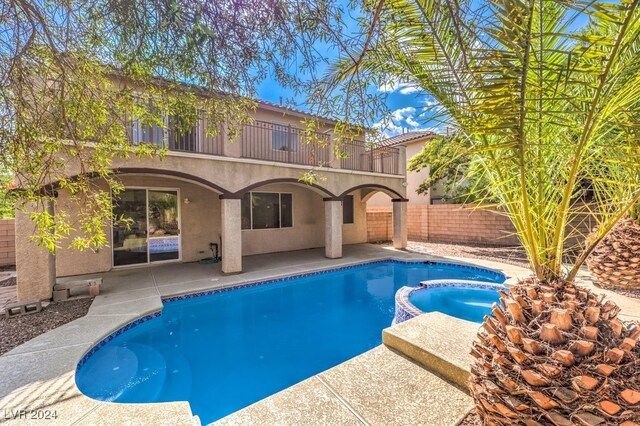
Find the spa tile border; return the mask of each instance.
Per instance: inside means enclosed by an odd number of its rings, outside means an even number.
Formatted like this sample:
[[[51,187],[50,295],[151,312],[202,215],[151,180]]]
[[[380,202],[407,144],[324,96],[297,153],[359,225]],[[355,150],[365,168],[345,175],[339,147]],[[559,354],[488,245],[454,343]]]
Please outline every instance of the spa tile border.
[[[502,283],[498,283],[484,282],[469,280],[441,279],[443,280],[432,280],[422,281],[418,287],[402,287],[396,292],[395,299],[395,314],[393,324],[398,324],[425,313],[414,305],[409,299],[411,294],[418,291],[427,291],[433,288],[460,287],[481,289],[506,290],[509,288]]]

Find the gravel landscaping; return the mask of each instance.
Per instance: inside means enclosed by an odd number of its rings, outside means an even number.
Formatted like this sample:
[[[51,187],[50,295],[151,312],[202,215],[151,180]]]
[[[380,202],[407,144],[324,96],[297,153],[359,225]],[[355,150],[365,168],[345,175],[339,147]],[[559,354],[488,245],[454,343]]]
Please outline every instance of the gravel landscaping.
[[[438,256],[449,256],[466,257],[506,263],[527,268],[529,265],[526,259],[524,251],[520,246],[503,246],[473,245],[467,245],[448,243],[422,242],[408,241],[407,251],[417,253]]]
[[[16,284],[16,280],[15,276],[0,280],[0,287],[6,287],[15,286]],[[11,265],[7,266],[4,266],[0,267],[0,275],[6,275],[1,273],[3,272],[11,272],[15,271],[15,266]]]
[[[468,414],[459,424],[458,426],[482,426],[482,422],[478,414],[474,410]]]
[[[40,312],[12,318],[0,318],[0,356],[19,345],[37,336],[83,316],[87,313],[93,299],[81,299],[56,303],[51,303]]]

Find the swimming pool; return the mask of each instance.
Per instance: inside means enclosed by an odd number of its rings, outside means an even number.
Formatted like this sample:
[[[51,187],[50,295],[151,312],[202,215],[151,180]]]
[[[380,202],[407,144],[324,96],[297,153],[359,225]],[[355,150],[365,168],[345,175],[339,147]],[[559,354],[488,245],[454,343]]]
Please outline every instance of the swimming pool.
[[[76,370],[76,382],[82,393],[99,400],[122,402],[144,402],[189,401],[193,412],[206,424],[216,420],[381,344],[381,330],[389,326],[394,316],[394,295],[399,288],[408,284],[417,286],[421,281],[446,278],[455,278],[488,282],[503,282],[505,278],[502,274],[480,268],[441,264],[410,263],[395,261],[383,261],[304,276],[284,279],[192,297],[165,300],[162,313],[109,336],[83,357]]]

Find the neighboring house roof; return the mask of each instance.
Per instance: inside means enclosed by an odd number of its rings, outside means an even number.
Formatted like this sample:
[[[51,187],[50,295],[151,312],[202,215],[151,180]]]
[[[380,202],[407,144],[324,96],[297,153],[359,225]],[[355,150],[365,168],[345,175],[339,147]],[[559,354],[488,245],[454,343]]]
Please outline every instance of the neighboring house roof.
[[[336,124],[337,120],[327,117],[315,114],[305,111],[301,109],[290,107],[291,106],[282,105],[261,99],[254,99],[262,108],[278,112],[282,112],[284,114],[301,117],[309,117],[317,119],[324,122],[328,124]]]
[[[376,144],[379,147],[391,147],[404,144],[410,142],[425,138],[430,138],[436,136],[436,133],[429,131],[412,131],[398,135],[388,138],[382,140]]]

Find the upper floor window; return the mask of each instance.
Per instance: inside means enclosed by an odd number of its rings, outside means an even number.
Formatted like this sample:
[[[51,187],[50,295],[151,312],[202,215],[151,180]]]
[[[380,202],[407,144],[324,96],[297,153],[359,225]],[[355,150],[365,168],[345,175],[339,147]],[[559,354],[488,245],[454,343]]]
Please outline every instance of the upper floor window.
[[[140,119],[134,118],[132,125],[132,142],[135,144],[149,144],[163,146],[165,142],[165,129],[157,123],[145,123]]]
[[[168,120],[169,134],[169,149],[177,151],[198,152],[200,141],[199,122],[190,128],[186,127],[182,121],[178,117],[169,116]]]
[[[292,193],[249,192],[244,195],[241,201],[242,229],[260,229],[289,228],[293,227]]]
[[[289,151],[293,152],[297,151],[297,147],[298,129],[288,125],[284,125],[273,123],[272,126],[272,149],[280,151]]]
[[[198,152],[200,140],[199,123],[187,129],[177,117],[161,114],[162,119],[162,123],[156,122],[147,122],[135,116],[132,121],[132,140],[133,144],[149,144],[159,146],[168,146],[169,149],[179,151]]]

